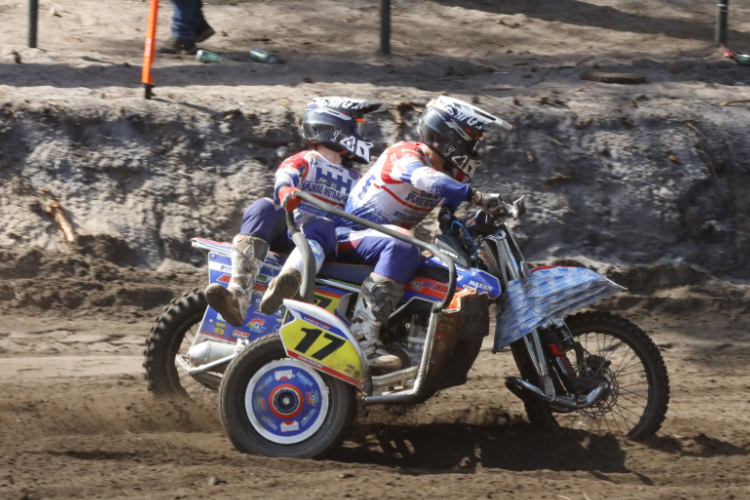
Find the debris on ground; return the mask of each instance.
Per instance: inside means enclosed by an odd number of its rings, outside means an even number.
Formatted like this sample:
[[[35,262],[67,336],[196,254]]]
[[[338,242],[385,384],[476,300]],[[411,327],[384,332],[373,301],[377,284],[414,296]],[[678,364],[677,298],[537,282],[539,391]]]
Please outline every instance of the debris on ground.
[[[723,54],[726,58],[732,59],[740,66],[750,66],[750,54],[740,54],[733,52],[729,50],[725,50]]]
[[[620,72],[610,71],[586,70],[581,75],[581,79],[603,83],[624,84],[636,84],[645,83],[647,80],[645,76],[641,74],[632,72]]]
[[[45,211],[51,215],[59,226],[63,233],[66,241],[70,244],[75,243],[75,234],[72,226],[67,216],[63,210],[61,204],[54,196],[48,188],[44,188],[41,193],[43,198],[46,202],[45,207]]]

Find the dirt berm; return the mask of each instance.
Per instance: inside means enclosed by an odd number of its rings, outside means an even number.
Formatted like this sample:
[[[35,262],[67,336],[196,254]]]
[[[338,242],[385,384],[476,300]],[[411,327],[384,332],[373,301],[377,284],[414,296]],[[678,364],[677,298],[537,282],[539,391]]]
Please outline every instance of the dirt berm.
[[[651,263],[656,261],[687,262],[724,278],[750,278],[749,242],[750,186],[750,122],[727,120],[728,110],[700,105],[678,114],[644,95],[625,96],[635,105],[627,114],[615,115],[570,111],[565,97],[554,97],[554,104],[507,105],[499,110],[514,126],[512,133],[490,132],[486,141],[485,164],[474,183],[480,190],[500,192],[508,198],[526,195],[529,212],[517,229],[525,252],[531,260],[582,255],[613,264]],[[0,109],[0,244],[7,247],[62,249],[65,245],[59,226],[46,211],[40,193],[47,187],[59,201],[77,236],[77,244],[86,254],[122,265],[157,267],[166,259],[199,263],[200,255],[190,248],[190,236],[228,239],[237,229],[243,209],[258,196],[269,195],[274,171],[282,157],[303,147],[294,112],[277,110],[248,114],[236,109],[219,109],[209,113],[157,104],[145,113],[128,109],[64,108],[50,104],[34,108],[7,104]],[[376,142],[378,153],[395,140],[414,139],[412,128],[428,96],[418,96],[414,103],[390,111],[369,124],[366,134]]]

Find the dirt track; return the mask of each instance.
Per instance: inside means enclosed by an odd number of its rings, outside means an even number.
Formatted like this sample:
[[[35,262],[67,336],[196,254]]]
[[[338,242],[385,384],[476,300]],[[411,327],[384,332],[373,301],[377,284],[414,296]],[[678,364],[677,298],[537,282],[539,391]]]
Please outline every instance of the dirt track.
[[[404,412],[373,411],[357,423],[343,447],[327,461],[272,460],[238,455],[223,435],[211,406],[156,401],[145,391],[139,353],[149,321],[137,320],[98,323],[97,319],[58,320],[46,315],[32,323],[27,314],[5,316],[0,332],[0,343],[7,350],[0,376],[4,392],[0,396],[0,499],[45,498],[402,498],[407,497],[452,498],[609,499],[630,498],[741,499],[750,496],[750,405],[750,336],[741,324],[733,324],[730,311],[707,311],[700,316],[655,315],[636,309],[625,313],[646,327],[663,349],[672,382],[672,400],[666,422],[658,437],[643,443],[579,433],[562,441],[538,433],[525,422],[521,406],[502,385],[503,375],[515,372],[510,355],[483,350],[466,386],[446,391],[423,406]],[[65,352],[56,356],[38,356],[40,345]]]
[[[25,2],[0,0],[0,291],[0,500],[87,498],[516,498],[564,500],[750,498],[750,334],[746,329],[750,288],[719,281],[684,264],[698,264],[724,278],[748,279],[749,205],[747,195],[747,104],[720,106],[724,102],[749,98],[747,70],[723,60],[712,43],[713,4],[696,0],[643,1],[623,0],[394,1],[394,57],[378,56],[375,2],[318,1],[314,13],[299,0],[207,6],[207,17],[219,32],[205,47],[225,54],[223,65],[201,65],[188,58],[158,58],[156,100],[146,104],[137,85],[147,4],[141,2],[77,0],[41,3],[40,50],[25,49]],[[270,460],[239,455],[223,435],[210,402],[197,405],[153,400],[143,380],[141,351],[152,320],[171,297],[204,283],[188,241],[189,236],[230,237],[247,201],[267,189],[279,147],[301,147],[292,127],[295,112],[314,96],[339,93],[408,103],[371,125],[377,145],[409,136],[419,106],[441,91],[479,101],[517,124],[514,136],[492,138],[494,167],[479,176],[481,185],[513,194],[530,193],[530,211],[519,232],[533,259],[576,258],[587,265],[619,264],[607,274],[632,291],[609,305],[644,327],[662,348],[671,379],[672,401],[659,436],[643,443],[579,433],[563,441],[539,434],[527,425],[520,403],[502,386],[503,375],[515,373],[509,354],[482,352],[466,386],[453,389],[408,412],[375,410],[358,421],[344,445],[327,461]],[[53,187],[79,235],[80,252],[69,253],[56,225],[39,207],[38,190]],[[648,84],[626,87],[581,81],[585,69],[618,69],[646,74]],[[729,38],[737,50],[750,52],[749,11],[733,4]],[[258,45],[279,52],[289,63],[283,67],[250,63],[246,49]],[[170,9],[164,6],[158,37],[166,38]],[[330,19],[344,20],[338,37],[330,32]]]

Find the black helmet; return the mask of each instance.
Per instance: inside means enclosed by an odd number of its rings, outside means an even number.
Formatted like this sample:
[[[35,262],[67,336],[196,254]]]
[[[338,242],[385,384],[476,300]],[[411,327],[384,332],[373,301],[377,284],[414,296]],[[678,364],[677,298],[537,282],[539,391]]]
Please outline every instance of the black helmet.
[[[374,112],[382,112],[388,108],[388,104],[378,102],[338,97],[315,98],[307,107],[305,116],[302,123],[302,130],[304,139],[313,143],[322,145],[357,163],[367,164],[370,160],[370,150],[373,144],[362,140],[360,133],[364,120],[364,115]]]
[[[481,164],[477,151],[477,145],[483,134],[486,126],[495,123],[508,130],[513,129],[510,124],[466,102],[446,96],[440,96],[429,103],[420,118],[418,126],[418,132],[422,141],[432,149],[451,166],[459,169],[471,177]]]

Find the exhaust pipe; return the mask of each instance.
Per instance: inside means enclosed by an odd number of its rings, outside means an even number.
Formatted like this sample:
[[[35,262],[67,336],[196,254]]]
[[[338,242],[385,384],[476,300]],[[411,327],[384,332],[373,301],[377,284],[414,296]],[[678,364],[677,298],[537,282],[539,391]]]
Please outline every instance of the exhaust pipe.
[[[544,400],[550,404],[569,409],[580,409],[589,407],[598,401],[609,387],[607,382],[602,382],[583,399],[577,399],[567,396],[555,396],[551,401],[547,401],[544,391],[527,381],[518,377],[511,376],[506,378],[506,387],[514,394],[523,400],[525,396],[532,395]]]
[[[236,354],[236,344],[233,344],[208,340],[192,346],[188,352],[188,360],[193,368],[198,367]]]

